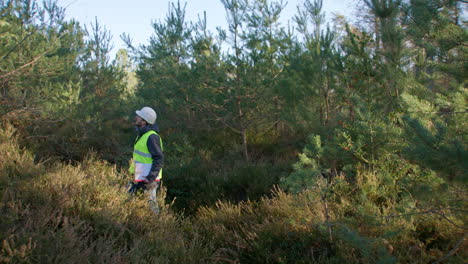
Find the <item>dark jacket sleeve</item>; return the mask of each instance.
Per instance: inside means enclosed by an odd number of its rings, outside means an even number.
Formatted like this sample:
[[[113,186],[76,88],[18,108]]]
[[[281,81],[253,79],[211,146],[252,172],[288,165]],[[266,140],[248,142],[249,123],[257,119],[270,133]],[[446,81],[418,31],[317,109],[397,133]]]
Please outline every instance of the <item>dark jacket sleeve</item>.
[[[151,170],[149,176],[148,174],[149,179],[155,179],[158,175],[163,165],[164,159],[163,151],[162,151],[160,143],[160,138],[158,135],[154,134],[148,138],[147,145],[148,149],[152,156],[153,161],[152,164]]]

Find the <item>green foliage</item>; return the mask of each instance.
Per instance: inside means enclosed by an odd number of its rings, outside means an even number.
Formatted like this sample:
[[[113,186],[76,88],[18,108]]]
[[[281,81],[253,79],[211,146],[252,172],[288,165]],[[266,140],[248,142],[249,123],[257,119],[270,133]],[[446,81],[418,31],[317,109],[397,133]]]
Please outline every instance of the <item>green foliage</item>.
[[[424,174],[409,165],[403,169],[400,162],[389,163],[377,170],[380,174],[363,171],[359,172],[355,182],[350,182],[344,177],[336,177],[326,186],[322,178],[317,180],[318,188],[328,188],[328,219],[323,207],[323,196],[314,189],[297,195],[287,194],[277,188],[272,197],[235,204],[218,201],[214,207],[203,207],[191,218],[183,218],[176,214],[169,205],[164,203],[165,189],[157,196],[164,210],[155,220],[144,199],[136,198],[129,201],[122,186],[126,183],[126,176],[118,172],[117,168],[91,156],[78,166],[63,164],[36,164],[30,153],[19,150],[12,127],[8,127],[1,132],[0,187],[3,196],[0,207],[4,213],[0,227],[3,239],[1,253],[2,261],[48,262],[89,260],[118,262],[207,263],[226,261],[281,263],[394,263],[395,258],[404,263],[425,263],[441,258],[460,236],[457,228],[440,218],[433,218],[426,208],[414,203],[413,188],[420,189],[423,184],[434,184],[433,189],[426,189],[424,194],[440,192],[433,176]],[[461,198],[448,193],[447,197],[429,196],[431,200],[420,200],[433,205],[441,198],[448,200]],[[462,225],[462,215],[444,214],[453,224]],[[333,228],[333,240],[329,240],[326,228],[329,223],[343,228]],[[461,252],[450,259],[461,263],[465,256]],[[416,251],[419,257],[415,258],[411,251]],[[262,174],[254,169],[253,174]]]
[[[0,50],[0,76],[2,88],[0,110],[0,117],[3,123],[14,124],[23,138],[21,144],[34,147],[38,159],[56,156],[66,160],[82,160],[93,147],[100,154],[108,159],[116,156],[116,152],[123,152],[113,140],[106,140],[105,131],[115,130],[114,122],[129,112],[125,106],[115,110],[114,105],[121,105],[125,101],[123,75],[122,71],[109,62],[108,55],[110,51],[110,34],[96,22],[90,31],[82,27],[75,21],[66,21],[64,10],[53,1],[46,1],[41,4],[36,1],[2,1],[1,6],[1,28],[0,41],[4,44]],[[120,131],[116,134],[121,140],[126,137]],[[112,160],[118,162],[119,157]]]
[[[416,51],[419,52],[416,68],[418,77],[427,82],[429,86],[434,87],[434,79],[438,79],[443,76],[449,76],[460,82],[464,81],[463,74],[467,66],[465,61],[459,59],[460,54],[466,53],[466,45],[462,44],[466,41],[466,24],[460,23],[464,16],[462,9],[462,4],[455,1],[425,0],[414,0],[404,5],[405,14],[403,22],[407,27],[407,34],[411,40],[417,47]]]
[[[338,17],[339,27],[324,25],[323,1],[307,1],[287,27],[279,23],[285,1],[222,0],[229,28],[207,31],[207,13],[195,22],[187,21],[184,4],[171,4],[165,19],[153,23],[154,32],[148,44],[135,49],[125,36],[130,51],[120,50],[113,62],[109,57],[112,41],[110,32],[97,21],[88,27],[66,20],[64,10],[53,1],[32,1],[0,1],[0,184],[2,212],[0,262],[91,262],[226,263],[428,263],[442,260],[461,264],[466,257],[463,241],[466,228],[467,93],[465,80],[466,26],[462,5],[459,1],[425,0],[397,1],[368,0],[362,2],[363,21],[353,25]],[[126,172],[133,136],[129,117],[143,105],[155,107],[165,146],[164,187],[158,198],[164,209],[160,216],[152,216],[141,196],[129,201],[122,186],[131,178]]]
[[[299,154],[299,160],[294,166],[295,172],[288,177],[282,179],[282,184],[292,190],[298,192],[308,188],[312,186],[315,186],[317,178],[319,177],[324,170],[324,166],[320,162],[323,157],[324,150],[321,143],[320,136],[316,135],[311,135],[309,138],[309,142],[304,148],[303,153]]]
[[[449,178],[465,182],[467,169],[465,160],[468,156],[466,143],[467,139],[464,132],[466,125],[466,117],[464,119],[467,94],[465,88],[450,92],[448,96],[440,95],[436,98],[435,103],[409,95],[404,97],[406,104],[410,105],[408,108],[408,114],[404,117],[408,139],[412,143],[407,146],[405,153],[410,159],[436,171]]]
[[[73,21],[66,21],[64,17],[64,9],[57,6],[56,2],[48,2],[40,5],[35,1],[3,1],[0,5],[1,14],[0,39],[1,44],[0,53],[0,79],[2,83],[2,103],[0,107],[0,117],[4,119],[27,118],[32,121],[39,115],[50,115],[49,111],[54,109],[48,100],[53,100],[56,94],[61,92],[61,88],[71,80],[73,67],[82,45],[82,32],[77,23]],[[26,127],[32,122],[26,122],[21,126]]]

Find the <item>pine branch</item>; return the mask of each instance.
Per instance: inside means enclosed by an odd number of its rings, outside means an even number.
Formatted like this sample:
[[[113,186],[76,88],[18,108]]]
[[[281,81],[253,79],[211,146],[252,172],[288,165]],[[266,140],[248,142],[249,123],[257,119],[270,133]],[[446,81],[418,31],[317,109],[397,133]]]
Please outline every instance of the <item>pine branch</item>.
[[[8,51],[6,55],[3,56],[0,60],[0,62],[4,60],[14,51],[28,38],[32,35],[38,30],[36,28],[36,30],[31,32],[27,35],[20,41],[9,51]]]
[[[38,56],[34,58],[29,62],[14,70],[10,72],[8,72],[0,76],[0,79],[4,79],[9,76],[14,74],[23,69],[29,66],[34,64],[41,58],[45,55],[53,48],[55,44],[64,34],[62,34],[53,42],[47,50]]]
[[[443,213],[441,213],[437,211],[435,211],[434,214],[436,214],[440,216],[445,219],[445,220],[451,224],[456,227],[464,230],[468,230],[468,228],[466,227],[460,226],[456,224],[451,220]]]
[[[4,60],[14,51],[28,38],[38,31],[39,29],[38,25],[37,27],[35,27],[33,31],[32,31],[28,34],[20,41],[9,51],[8,51],[6,55],[3,56],[0,60],[0,62]],[[65,9],[69,7],[71,5],[78,1],[76,0],[66,6]],[[50,22],[52,18],[51,16],[47,21],[44,22],[44,24],[46,24]]]
[[[446,220],[451,224],[459,229],[468,230],[468,228],[463,226],[460,226],[452,221],[447,216],[447,215],[442,211],[446,209],[450,210],[454,210],[450,208],[432,208],[430,209],[418,212],[414,212],[403,214],[396,214],[384,216],[380,216],[386,219],[393,218],[409,216],[416,215],[432,214],[440,216]]]
[[[448,112],[432,112],[416,111],[408,111],[408,113],[416,113],[433,114],[464,114],[468,113],[468,111],[464,111]]]
[[[466,236],[466,232],[463,237],[457,242],[453,249],[448,252],[447,255],[435,262],[433,262],[433,264],[437,264],[440,263],[455,253],[461,246],[465,240]]]

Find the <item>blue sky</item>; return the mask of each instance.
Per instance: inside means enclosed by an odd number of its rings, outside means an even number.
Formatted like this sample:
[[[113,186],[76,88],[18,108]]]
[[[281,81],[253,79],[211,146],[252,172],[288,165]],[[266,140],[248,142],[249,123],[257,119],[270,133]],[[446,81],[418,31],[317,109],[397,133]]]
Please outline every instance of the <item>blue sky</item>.
[[[151,22],[157,20],[163,20],[168,10],[169,3],[178,1],[158,0],[58,0],[59,5],[66,8],[66,13],[68,18],[75,18],[83,24],[89,25],[96,17],[101,25],[105,26],[111,33],[113,37],[114,53],[120,48],[124,48],[124,44],[120,38],[121,33],[126,33],[131,36],[134,45],[146,44],[153,32]],[[198,13],[201,17],[206,10],[208,27],[210,31],[215,32],[216,27],[226,28],[225,11],[223,6],[220,0],[189,0],[185,1],[181,0],[181,4],[187,2],[186,13],[187,21],[196,21]],[[328,19],[332,16],[332,12],[337,12],[350,17],[354,7],[359,0],[323,0],[324,10]],[[282,21],[284,24],[293,17],[296,12],[298,4],[302,5],[304,0],[289,0],[282,14]]]

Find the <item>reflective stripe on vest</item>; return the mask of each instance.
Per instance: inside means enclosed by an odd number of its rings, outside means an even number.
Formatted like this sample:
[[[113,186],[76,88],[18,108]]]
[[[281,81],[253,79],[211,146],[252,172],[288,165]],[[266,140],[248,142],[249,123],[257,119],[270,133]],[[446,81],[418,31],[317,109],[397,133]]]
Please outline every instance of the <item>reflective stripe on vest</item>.
[[[140,137],[137,138],[134,147],[133,157],[133,161],[130,167],[130,172],[135,174],[135,181],[141,181],[146,180],[146,176],[148,176],[151,170],[153,160],[150,152],[147,146],[147,142],[149,137],[154,134],[159,135],[154,131],[152,130],[147,132]],[[161,168],[158,175],[156,179],[162,179],[162,168]],[[160,136],[160,143],[161,149],[163,149],[162,140]]]

